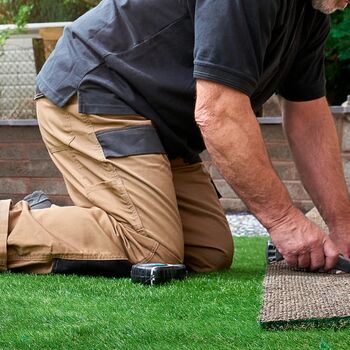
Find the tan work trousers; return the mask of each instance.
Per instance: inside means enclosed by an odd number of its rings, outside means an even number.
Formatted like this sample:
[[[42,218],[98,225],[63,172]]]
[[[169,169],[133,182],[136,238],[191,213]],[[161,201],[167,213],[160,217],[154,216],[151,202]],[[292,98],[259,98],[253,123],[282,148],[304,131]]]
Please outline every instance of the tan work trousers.
[[[81,273],[120,276],[126,275],[130,265],[141,262],[185,263],[189,269],[200,272],[217,270],[231,266],[233,252],[232,237],[224,214],[209,176],[201,163],[186,164],[181,158],[170,162],[165,154],[145,154],[121,157],[106,157],[102,146],[96,136],[98,132],[145,125],[152,125],[151,121],[138,116],[87,115],[78,113],[78,106],[76,97],[64,108],[59,108],[45,98],[37,100],[37,112],[41,134],[52,159],[62,174],[74,206],[60,207],[55,205],[46,209],[30,209],[24,200],[14,205],[5,200],[0,202],[0,269],[37,273]]]

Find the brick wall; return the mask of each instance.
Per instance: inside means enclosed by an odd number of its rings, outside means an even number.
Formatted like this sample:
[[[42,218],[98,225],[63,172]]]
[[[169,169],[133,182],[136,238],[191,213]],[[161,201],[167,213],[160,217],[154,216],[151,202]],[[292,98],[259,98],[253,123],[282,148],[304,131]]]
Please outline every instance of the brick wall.
[[[265,143],[273,166],[287,188],[295,205],[303,210],[304,212],[310,210],[313,206],[312,201],[301,183],[299,175],[297,171],[283,131],[281,118],[274,117],[272,118],[260,118],[260,124]],[[349,190],[350,188],[350,117],[349,110],[338,107],[332,108],[341,147],[345,176]],[[231,188],[222,177],[218,170],[212,162],[208,153],[204,152],[202,158],[213,179],[216,186],[222,197],[221,202],[226,211],[245,211],[246,207]]]
[[[34,191],[34,190],[41,189],[48,193],[55,203],[62,205],[71,204],[65,188],[64,182],[58,171],[52,162],[44,145],[41,139],[40,133],[35,121],[11,121],[11,125],[6,125],[6,121],[1,121],[0,128],[0,199],[10,198],[15,202],[22,199],[25,195]]]
[[[12,198],[14,202],[20,200],[27,194],[37,189],[41,189],[48,193],[56,204],[63,205],[71,204],[62,178],[50,159],[48,154],[41,140],[40,134],[35,120],[0,121],[0,199]],[[312,207],[312,203],[301,183],[285,138],[282,129],[280,118],[263,118],[260,122],[263,136],[274,167],[286,186],[295,204],[305,211]],[[227,184],[211,161],[209,156],[205,151],[201,156],[211,175],[218,190],[222,194],[221,202],[226,211],[242,211],[246,209],[242,202]],[[342,149],[342,154],[346,179],[350,189],[350,114],[334,108],[334,115]]]

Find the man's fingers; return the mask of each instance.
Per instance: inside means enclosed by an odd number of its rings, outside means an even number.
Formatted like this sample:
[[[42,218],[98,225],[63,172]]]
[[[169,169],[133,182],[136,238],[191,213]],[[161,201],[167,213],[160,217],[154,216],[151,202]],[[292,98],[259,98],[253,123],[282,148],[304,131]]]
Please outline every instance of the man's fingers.
[[[309,253],[305,253],[303,254],[298,256],[298,263],[297,267],[302,269],[306,269],[310,267],[311,260],[310,255]]]
[[[289,266],[296,267],[298,267],[298,257],[295,255],[285,255],[284,258],[286,262],[287,262]]]
[[[338,261],[339,257],[339,252],[333,242],[328,238],[327,238],[324,243],[324,249],[325,261],[324,270],[327,271],[333,269]]]
[[[334,256],[326,256],[326,261],[324,269],[325,271],[329,271],[333,269],[338,261],[339,259],[339,254],[338,254]]]
[[[324,251],[322,248],[322,246],[319,247],[321,248],[315,251],[311,252],[311,263],[309,269],[312,271],[316,271],[322,268],[324,268],[325,264],[325,260]]]
[[[322,250],[322,244],[318,249],[314,249],[310,254],[309,252],[299,255],[289,254],[285,256],[286,262],[291,266],[303,269],[309,269],[313,272],[322,268],[326,271],[333,269],[338,261],[339,257],[339,253],[336,247],[332,241],[327,237],[324,242]]]
[[[343,253],[343,256],[349,259],[350,257],[350,250],[347,246],[344,251],[343,249],[342,255]]]

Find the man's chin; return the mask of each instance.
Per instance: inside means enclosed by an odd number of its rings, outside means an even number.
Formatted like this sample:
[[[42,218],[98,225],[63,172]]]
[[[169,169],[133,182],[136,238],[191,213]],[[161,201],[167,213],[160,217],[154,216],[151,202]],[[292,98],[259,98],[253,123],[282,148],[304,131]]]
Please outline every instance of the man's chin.
[[[338,10],[344,10],[342,9],[337,8],[334,8],[330,9],[322,9],[318,10],[325,14],[328,15],[329,15],[337,11]]]
[[[346,2],[343,7],[337,6],[332,6],[328,4],[325,4],[325,1],[319,0],[313,0],[312,3],[314,8],[319,11],[323,13],[328,15],[333,13],[338,10],[345,10],[345,9],[349,3],[350,2]]]

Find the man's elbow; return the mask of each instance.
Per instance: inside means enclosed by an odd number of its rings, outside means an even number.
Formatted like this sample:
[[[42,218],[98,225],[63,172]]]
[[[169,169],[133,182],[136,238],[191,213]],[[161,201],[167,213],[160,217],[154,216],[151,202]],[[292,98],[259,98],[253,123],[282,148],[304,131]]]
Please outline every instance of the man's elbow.
[[[195,120],[200,129],[200,130],[203,135],[203,136],[215,125],[215,121],[217,116],[217,112],[215,110],[214,106],[210,105],[209,105],[205,103],[205,104],[200,105],[196,104],[195,113]]]
[[[242,113],[242,109],[251,109],[250,100],[248,96],[237,90],[215,83],[207,81],[197,81],[197,97],[195,111],[195,120],[201,131],[204,137],[207,137],[218,129],[225,127],[229,121],[228,119],[235,121]]]

